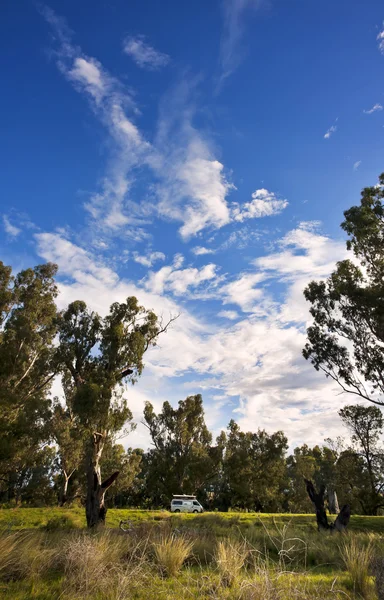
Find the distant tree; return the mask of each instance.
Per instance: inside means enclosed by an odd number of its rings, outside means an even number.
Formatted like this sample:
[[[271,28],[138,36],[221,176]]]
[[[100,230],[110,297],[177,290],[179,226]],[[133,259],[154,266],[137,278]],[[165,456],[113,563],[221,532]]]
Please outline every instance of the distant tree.
[[[350,459],[358,469],[359,484],[358,489],[358,498],[365,514],[377,514],[378,509],[384,506],[384,450],[379,444],[379,440],[382,433],[384,424],[381,410],[375,406],[349,405],[340,410],[339,414],[343,422],[350,432],[353,445],[350,449],[344,452],[340,460],[341,463],[346,463],[346,459]]]
[[[40,454],[50,435],[49,429],[50,403],[49,394],[50,384],[55,374],[54,354],[55,356],[54,339],[56,332],[56,308],[55,301],[57,290],[54,277],[58,268],[52,264],[46,264],[20,271],[16,276],[12,276],[11,268],[0,262],[0,409],[1,413],[0,428],[0,487],[4,499],[18,499],[19,481],[36,466],[36,456]]]
[[[347,260],[341,261],[327,281],[311,282],[304,292],[306,298],[311,304],[310,311],[315,322],[307,330],[308,341],[303,351],[304,357],[312,362],[315,368],[323,371],[340,385],[343,390],[379,405],[384,405],[384,204],[384,174],[381,174],[378,185],[363,189],[360,205],[352,207],[344,213],[345,219],[341,226],[348,235],[347,248],[353,251],[358,263]]]
[[[123,382],[134,383],[140,376],[144,367],[143,357],[149,347],[155,345],[159,335],[166,330],[169,324],[161,325],[155,313],[140,307],[136,298],[130,296],[125,303],[115,303],[111,306],[109,314],[104,318],[89,310],[84,302],[78,301],[71,303],[60,316],[59,325],[59,345],[58,356],[63,372],[70,375],[75,389],[72,407],[73,413],[82,429],[87,432],[87,481],[86,514],[88,528],[105,522],[106,509],[104,500],[106,492],[120,474],[116,471],[103,481],[101,474],[101,461],[106,443],[125,428],[128,432],[132,427],[132,414],[123,395]]]
[[[228,427],[227,441],[225,450],[224,465],[224,471],[231,499],[231,506],[259,511],[270,511],[275,512],[282,509],[284,498],[283,493],[287,486],[287,477],[285,455],[288,446],[287,439],[281,431],[269,435],[263,429],[256,432],[242,432],[236,422],[231,420]]]
[[[212,436],[205,423],[202,399],[201,395],[188,396],[185,401],[180,401],[177,408],[173,408],[168,401],[164,403],[161,412],[157,415],[149,402],[146,403],[144,414],[145,423],[149,430],[154,448],[147,453],[144,461],[147,491],[151,498],[154,505],[163,505],[169,502],[173,494],[194,494],[201,493],[217,473],[220,458],[218,449],[211,446]]]
[[[339,490],[339,483],[337,475],[337,465],[338,455],[335,449],[325,446],[321,447],[317,446],[311,448],[304,444],[303,446],[295,448],[292,455],[288,457],[287,462],[288,475],[290,482],[289,507],[292,512],[310,512],[312,508],[312,504],[308,496],[304,482],[304,479],[313,481],[319,489],[322,484],[326,486],[328,501],[328,507],[332,513],[337,512],[337,507],[333,505],[335,501],[335,492]]]

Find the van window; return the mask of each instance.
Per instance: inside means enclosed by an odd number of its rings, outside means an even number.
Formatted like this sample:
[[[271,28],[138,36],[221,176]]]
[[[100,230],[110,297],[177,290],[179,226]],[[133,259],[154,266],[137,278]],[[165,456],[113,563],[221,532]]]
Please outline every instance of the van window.
[[[193,505],[196,506],[200,506],[199,502],[195,501],[193,501]]]
[[[175,505],[180,506],[184,503],[182,501],[178,500],[172,500],[172,504]]]

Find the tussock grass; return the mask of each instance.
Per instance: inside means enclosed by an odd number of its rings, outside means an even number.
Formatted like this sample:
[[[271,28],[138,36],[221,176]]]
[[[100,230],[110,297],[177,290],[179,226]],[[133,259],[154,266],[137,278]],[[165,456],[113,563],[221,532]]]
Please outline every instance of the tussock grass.
[[[175,576],[180,570],[185,561],[188,559],[192,552],[193,546],[193,542],[187,539],[185,535],[175,536],[175,534],[169,534],[167,535],[163,535],[158,541],[153,543],[153,548],[157,563],[164,574],[168,576]]]
[[[373,549],[371,539],[365,546],[356,537],[352,537],[340,545],[340,551],[343,561],[351,579],[354,593],[359,597],[366,599],[371,598],[371,584],[370,569],[373,557]]]
[[[223,585],[231,587],[245,565],[247,559],[249,554],[249,549],[246,543],[234,540],[227,539],[218,542],[214,555],[215,561],[218,571],[220,574]]]

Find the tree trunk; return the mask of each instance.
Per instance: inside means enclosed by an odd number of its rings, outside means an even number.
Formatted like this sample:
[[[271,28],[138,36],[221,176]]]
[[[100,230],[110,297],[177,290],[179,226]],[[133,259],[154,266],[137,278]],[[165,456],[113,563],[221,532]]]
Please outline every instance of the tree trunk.
[[[105,435],[95,433],[92,439],[87,468],[87,485],[86,508],[86,517],[88,529],[97,526],[104,526],[105,522],[107,509],[106,509],[104,500],[106,491],[118,477],[119,473],[118,471],[114,473],[106,480],[103,483],[101,479],[100,463],[105,441]]]
[[[60,502],[60,506],[65,506],[63,505],[67,502],[68,496],[68,487],[70,476],[67,475],[65,471],[63,473],[64,478],[64,482],[61,497]]]
[[[316,518],[319,532],[321,530],[328,530],[329,526],[325,508],[324,504],[325,488],[324,484],[321,486],[319,492],[316,492],[312,481],[304,479],[309,497],[315,506],[316,512]]]
[[[331,487],[328,487],[328,505],[330,514],[335,515],[339,514],[339,508],[337,496],[335,489]]]
[[[334,523],[329,524],[324,504],[325,488],[323,484],[317,493],[312,482],[312,481],[304,479],[309,497],[315,506],[316,512],[316,518],[319,532],[321,530],[336,530],[340,532],[345,531],[350,519],[350,506],[347,504],[343,506]]]

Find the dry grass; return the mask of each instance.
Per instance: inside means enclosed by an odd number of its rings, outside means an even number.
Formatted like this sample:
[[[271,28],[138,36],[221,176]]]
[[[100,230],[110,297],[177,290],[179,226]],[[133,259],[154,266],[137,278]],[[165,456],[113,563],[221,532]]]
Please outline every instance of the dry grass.
[[[249,555],[249,549],[246,543],[233,540],[227,539],[218,542],[214,556],[218,571],[220,574],[223,585],[230,587],[233,585],[241,570],[244,566]]]
[[[192,553],[194,543],[187,539],[185,535],[175,536],[173,533],[161,536],[159,541],[153,543],[153,548],[157,563],[164,574],[168,576],[175,576],[180,571],[182,566]]]

